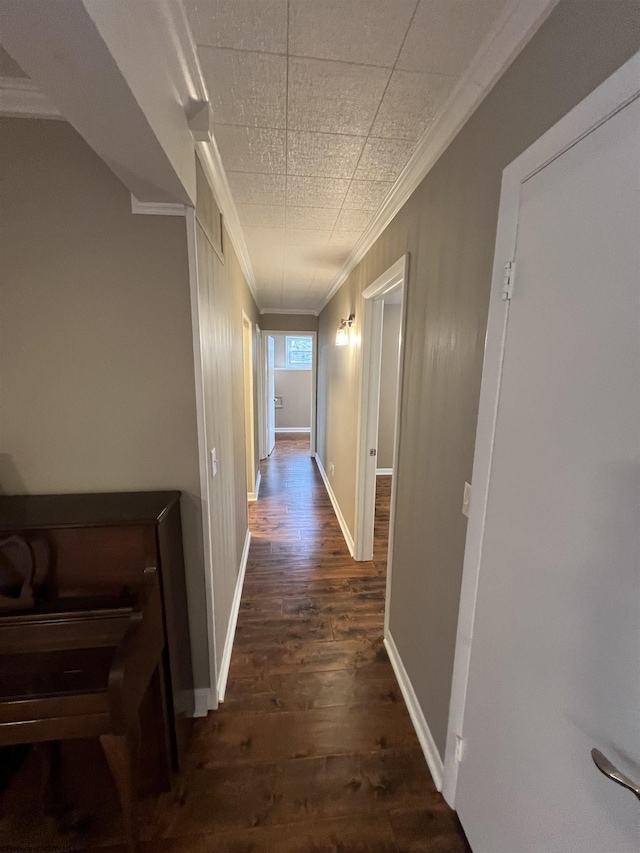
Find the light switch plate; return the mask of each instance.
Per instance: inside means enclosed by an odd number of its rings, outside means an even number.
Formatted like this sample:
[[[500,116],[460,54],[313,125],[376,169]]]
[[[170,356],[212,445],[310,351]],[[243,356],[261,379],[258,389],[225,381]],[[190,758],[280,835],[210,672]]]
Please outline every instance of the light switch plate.
[[[217,459],[216,448],[212,448],[210,452],[211,466],[211,474],[213,478],[217,475]]]
[[[463,497],[462,514],[469,518],[470,510],[470,506],[472,490],[471,484],[465,481]]]

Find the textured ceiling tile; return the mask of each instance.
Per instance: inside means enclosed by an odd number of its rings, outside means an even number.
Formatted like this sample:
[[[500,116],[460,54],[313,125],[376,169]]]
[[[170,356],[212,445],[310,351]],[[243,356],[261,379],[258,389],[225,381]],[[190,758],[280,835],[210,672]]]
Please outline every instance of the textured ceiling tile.
[[[327,243],[331,235],[331,231],[327,229],[325,230],[301,229],[287,227],[285,234],[285,244],[293,246],[298,245],[322,245]]]
[[[351,177],[356,166],[365,141],[365,137],[298,131],[288,131],[287,136],[287,173],[291,175],[319,176],[343,178]]]
[[[330,229],[334,226],[338,213],[338,209],[332,209],[305,207],[298,207],[286,206],[286,224],[287,228],[300,229]]]
[[[306,0],[290,0],[289,46],[290,54],[294,55],[391,67],[395,62],[415,8],[415,0],[348,0],[323,0],[317,3]]]
[[[207,47],[200,47],[199,53],[203,74],[209,91],[214,123],[281,128],[286,126],[286,56],[237,51]]]
[[[344,209],[362,210],[377,210],[393,185],[392,181],[383,181],[379,182],[354,180],[351,184],[346,196],[343,206]]]
[[[253,227],[245,226],[243,230],[247,243],[251,246],[259,246],[262,248],[268,248],[272,245],[285,245],[285,229],[268,226],[260,227]]]
[[[285,185],[286,179],[284,175],[275,175],[228,171],[227,175],[235,203],[246,203],[280,205],[285,204]]]
[[[339,215],[335,227],[335,231],[349,231],[364,230],[373,216],[373,212],[364,210],[342,210]]]
[[[340,208],[349,187],[349,181],[345,179],[340,179],[317,177],[309,177],[287,176],[286,203],[293,206],[331,208]]]
[[[388,69],[311,59],[289,58],[289,69],[288,129],[359,135],[366,135],[369,131],[389,76]]]
[[[285,249],[284,264],[285,272],[295,270],[304,275],[305,278],[313,279],[318,264],[324,257],[323,252],[326,251],[326,246],[312,245],[287,245]]]
[[[398,139],[380,139],[371,137],[367,140],[359,163],[354,175],[355,179],[376,181],[387,180],[394,181],[398,176],[406,164],[417,144],[413,141]]]
[[[287,45],[287,0],[215,0],[185,0],[185,6],[196,44],[277,53],[286,53]]]
[[[354,230],[352,231],[336,231],[332,234],[329,242],[332,245],[351,248],[355,245],[362,235],[362,230]]]
[[[226,171],[235,171],[284,174],[285,170],[285,132],[281,130],[223,125],[215,125],[214,134]]]
[[[313,282],[315,269],[310,265],[300,267],[296,265],[288,266],[285,264],[283,274],[283,283],[287,296],[291,296],[290,290],[297,287],[306,291]]]
[[[506,0],[427,0],[421,1],[398,60],[397,68],[439,74],[458,74],[465,70],[491,26],[505,5]]]
[[[429,75],[407,71],[394,71],[371,131],[373,136],[416,140],[423,135],[442,107],[456,82],[456,78]]]
[[[270,254],[263,253],[258,257],[252,257],[252,264],[254,273],[259,286],[266,289],[279,290],[282,284],[283,270],[283,252],[282,247],[278,247]]]
[[[271,226],[274,227],[283,227],[285,223],[285,210],[284,206],[279,206],[256,204],[238,204],[237,207],[242,224],[251,227]]]

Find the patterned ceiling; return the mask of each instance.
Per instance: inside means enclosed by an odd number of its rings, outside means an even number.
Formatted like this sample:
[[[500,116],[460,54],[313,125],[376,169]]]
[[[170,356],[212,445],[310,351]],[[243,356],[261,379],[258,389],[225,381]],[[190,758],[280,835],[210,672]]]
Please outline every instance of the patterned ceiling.
[[[319,309],[337,273],[404,168],[418,142],[432,124],[507,0],[184,0],[213,109],[215,137],[239,213],[257,283],[258,297],[262,309]]]

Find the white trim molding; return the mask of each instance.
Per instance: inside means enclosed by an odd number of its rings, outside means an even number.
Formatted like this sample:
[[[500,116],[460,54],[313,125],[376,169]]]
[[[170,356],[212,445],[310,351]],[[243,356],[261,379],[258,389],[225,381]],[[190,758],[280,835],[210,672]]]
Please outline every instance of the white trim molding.
[[[321,312],[351,272],[369,250],[444,152],[468,119],[512,62],[541,26],[560,0],[508,0],[502,13],[496,20],[467,69],[456,85],[441,112],[421,139],[414,153],[342,267],[338,272],[320,306]]]
[[[417,736],[435,785],[438,791],[442,791],[444,765],[406,670],[391,634],[387,630],[384,643]]]
[[[225,643],[217,683],[217,696],[219,704],[224,701],[233,645],[238,617],[251,540],[251,532],[247,530],[233,599]]]
[[[394,293],[403,292],[398,367],[398,389],[402,389],[402,368],[404,360],[404,331],[406,320],[406,295],[404,291],[408,283],[409,254],[404,254],[370,285],[362,292],[359,313],[361,321],[358,370],[359,384],[357,418],[356,485],[354,533],[355,550],[354,558],[359,561],[372,560],[374,541],[376,459],[370,455],[370,448],[377,448],[379,409],[384,299]],[[387,612],[391,588],[391,578],[396,492],[396,483],[394,479],[391,493],[387,579]],[[396,399],[394,419],[394,465],[399,453],[399,414],[402,401],[400,391]]]
[[[253,491],[248,493],[248,502],[251,503],[256,502],[258,499],[259,492],[261,481],[261,473],[259,470],[257,473],[254,489]]]
[[[14,117],[65,120],[63,114],[28,77],[0,77],[0,115],[8,117]]]
[[[291,433],[310,434],[312,428],[286,427],[281,427],[279,428],[275,428],[275,433]]]
[[[260,315],[268,315],[272,314],[277,315],[305,315],[318,316],[318,312],[310,309],[281,309],[265,308],[260,311]]]
[[[186,216],[186,207],[182,204],[173,203],[145,202],[140,201],[131,193],[131,210],[132,214],[149,215],[182,216]]]
[[[206,717],[208,713],[216,705],[212,705],[211,698],[212,692],[210,688],[197,688],[193,691],[194,699],[194,706],[193,717],[195,718]]]
[[[354,543],[353,538],[349,530],[336,497],[333,491],[321,460],[316,452],[315,460],[330,499],[348,549],[352,558],[354,554]]]
[[[376,472],[376,476],[389,476],[393,474],[393,468],[377,468],[375,474]]]

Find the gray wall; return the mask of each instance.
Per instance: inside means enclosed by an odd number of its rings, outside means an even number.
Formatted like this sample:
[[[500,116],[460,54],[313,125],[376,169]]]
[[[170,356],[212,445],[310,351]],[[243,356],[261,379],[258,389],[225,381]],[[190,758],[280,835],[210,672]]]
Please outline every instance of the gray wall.
[[[259,324],[262,330],[289,331],[294,331],[298,332],[309,331],[317,331],[318,327],[318,317],[313,315],[299,314],[273,314],[265,313],[260,316]]]
[[[390,629],[437,746],[444,756],[466,526],[461,510],[463,483],[471,477],[487,310],[502,173],[504,168],[632,55],[640,46],[638,3],[625,0],[563,0],[499,82],[322,313],[319,322],[318,450],[326,471],[333,462],[337,467],[332,484],[347,523],[353,532],[355,496],[356,403],[358,384],[356,347],[336,348],[333,342],[339,318],[359,308],[360,293],[404,253],[410,253],[405,357],[400,430],[401,446],[397,473],[398,496],[393,563]]]
[[[385,304],[383,316],[383,333],[381,359],[379,413],[378,421],[377,462],[377,468],[393,468],[393,462],[396,408],[398,383],[398,372],[400,333],[402,306],[398,304]]]
[[[207,684],[206,639],[202,608],[204,593],[191,317],[185,221],[183,217],[132,215],[129,192],[67,122],[0,118],[2,144],[0,229],[2,234],[0,344],[0,489],[7,493],[49,493],[180,488],[196,684]]]
[[[211,219],[216,217],[214,196],[202,172],[198,166],[198,194],[196,208],[196,244],[199,310],[207,451],[216,448],[218,463],[217,475],[213,478],[207,465],[212,569],[214,592],[216,649],[218,673],[221,665],[248,524],[243,351],[243,308],[252,321],[254,341],[254,376],[255,372],[255,324],[258,314],[228,234],[224,240],[224,260],[220,258],[206,233],[211,231]],[[205,615],[204,599],[199,603]]]

